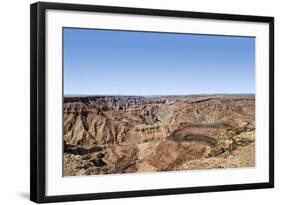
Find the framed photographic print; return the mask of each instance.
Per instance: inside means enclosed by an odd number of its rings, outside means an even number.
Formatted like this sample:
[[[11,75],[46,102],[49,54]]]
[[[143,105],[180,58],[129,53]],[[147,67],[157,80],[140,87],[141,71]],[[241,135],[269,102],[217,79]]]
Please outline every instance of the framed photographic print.
[[[266,188],[274,188],[274,17],[238,15],[150,9],[39,2],[31,5],[31,151],[30,197],[35,203],[131,197]]]

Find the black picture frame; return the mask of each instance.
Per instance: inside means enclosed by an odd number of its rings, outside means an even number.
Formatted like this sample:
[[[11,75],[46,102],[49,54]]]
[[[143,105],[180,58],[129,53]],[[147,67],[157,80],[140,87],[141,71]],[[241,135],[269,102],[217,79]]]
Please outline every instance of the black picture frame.
[[[112,198],[135,197],[160,195],[181,194],[204,192],[211,192],[252,189],[270,188],[274,188],[274,18],[272,17],[210,13],[150,9],[88,5],[75,4],[38,2],[31,5],[30,10],[30,120],[30,200],[38,203],[86,200],[108,199]],[[141,15],[179,17],[184,18],[211,19],[236,21],[257,22],[269,23],[269,116],[269,181],[261,183],[237,184],[214,186],[209,186],[186,188],[174,188],[166,189],[129,191],[119,192],[96,193],[68,195],[50,196],[46,196],[46,192],[45,188],[46,184],[45,146],[46,136],[45,118],[46,108],[46,95],[45,91],[46,87],[45,76],[46,72],[45,67],[46,62],[45,55],[45,38],[46,32],[45,28],[46,10],[50,9],[74,11],[100,12],[107,13],[133,14]]]

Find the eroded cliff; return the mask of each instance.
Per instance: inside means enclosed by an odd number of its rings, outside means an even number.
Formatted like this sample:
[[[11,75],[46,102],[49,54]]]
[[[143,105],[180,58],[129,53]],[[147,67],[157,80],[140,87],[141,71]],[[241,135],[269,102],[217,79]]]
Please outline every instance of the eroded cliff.
[[[152,97],[132,96],[95,96],[91,97],[65,97],[64,104],[64,150],[65,154],[64,167],[65,176],[138,172],[149,171],[163,171],[214,168],[239,167],[248,167],[255,166],[255,98],[251,96],[156,96]]]

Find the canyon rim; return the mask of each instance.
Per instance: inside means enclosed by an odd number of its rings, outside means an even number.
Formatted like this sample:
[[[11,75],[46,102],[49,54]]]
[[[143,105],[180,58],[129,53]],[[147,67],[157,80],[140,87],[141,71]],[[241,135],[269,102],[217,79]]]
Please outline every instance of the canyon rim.
[[[99,96],[77,97],[65,97],[64,102],[64,172],[65,176],[144,172],[186,170],[220,168],[232,168],[251,167],[255,166],[255,96],[220,96],[160,96],[154,97],[132,96]]]

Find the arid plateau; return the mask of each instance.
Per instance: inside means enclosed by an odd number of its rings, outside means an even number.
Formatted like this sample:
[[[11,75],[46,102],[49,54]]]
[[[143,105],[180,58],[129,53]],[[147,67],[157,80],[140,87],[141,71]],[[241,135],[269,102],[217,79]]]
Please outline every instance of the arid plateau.
[[[69,176],[149,172],[187,170],[255,167],[255,95],[188,95],[186,96],[72,96],[64,97],[63,113],[64,126],[64,176]]]

